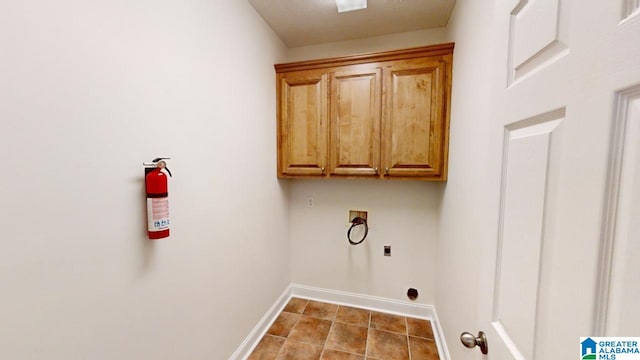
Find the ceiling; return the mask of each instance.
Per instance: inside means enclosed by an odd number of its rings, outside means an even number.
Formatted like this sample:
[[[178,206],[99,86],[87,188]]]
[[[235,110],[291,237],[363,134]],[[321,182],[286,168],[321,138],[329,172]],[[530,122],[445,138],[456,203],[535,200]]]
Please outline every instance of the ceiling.
[[[446,26],[456,0],[369,0],[367,9],[338,14],[335,0],[248,0],[251,4],[288,47],[295,47],[360,38]]]

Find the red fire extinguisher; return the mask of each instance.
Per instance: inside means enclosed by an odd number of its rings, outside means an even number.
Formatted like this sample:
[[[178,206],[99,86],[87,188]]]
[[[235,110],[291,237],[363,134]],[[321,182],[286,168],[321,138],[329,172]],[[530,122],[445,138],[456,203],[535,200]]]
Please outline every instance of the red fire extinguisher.
[[[164,161],[171,158],[156,158],[150,163],[144,163],[145,169],[145,180],[147,208],[148,235],[149,239],[159,239],[169,237],[170,233],[169,227],[170,225],[168,195],[168,184],[166,172],[170,176],[172,176]]]

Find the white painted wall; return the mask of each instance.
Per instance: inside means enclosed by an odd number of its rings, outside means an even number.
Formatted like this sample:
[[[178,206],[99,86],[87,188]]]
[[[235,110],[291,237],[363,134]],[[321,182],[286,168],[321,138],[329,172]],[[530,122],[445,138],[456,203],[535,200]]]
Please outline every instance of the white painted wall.
[[[430,45],[447,42],[447,29],[443,27],[441,28],[429,29],[385,35],[360,39],[336,42],[307,46],[293,48],[289,48],[287,52],[287,62],[327,58],[333,57],[353,55],[365,53],[385,51]]]
[[[444,184],[412,181],[337,180],[289,180],[289,190],[291,261],[291,277],[293,282],[304,285],[408,301],[405,293],[409,287],[418,288],[420,295],[416,302],[426,304],[434,304],[438,211]],[[370,38],[287,49],[287,61],[298,61],[414,47],[446,42],[445,29],[433,29]],[[357,246],[350,246],[346,239],[349,209],[361,209],[369,211],[370,232],[364,243]],[[392,245],[392,257],[383,257],[384,244]],[[305,201],[308,196],[316,198],[314,208],[308,208]]]
[[[491,69],[493,8],[486,1],[457,1],[447,29],[449,40],[456,42],[454,57],[448,182],[442,198],[438,228],[437,264],[436,307],[448,344],[452,359],[464,358],[462,352],[474,353],[479,351],[463,348],[458,339],[460,334],[465,331],[476,333],[477,329],[478,272],[481,262],[482,245],[488,242],[482,237],[491,232],[486,227],[497,225],[487,219],[494,219],[494,199],[487,199],[484,190],[490,186],[490,174],[497,159],[490,157],[490,137],[488,123],[490,114],[491,86],[491,72],[485,69]]]
[[[344,180],[294,180],[290,185],[290,202],[291,276],[294,283],[310,286],[407,301],[406,292],[409,287],[417,288],[421,295],[415,302],[432,305],[434,301],[438,211],[443,184],[407,181]],[[348,213],[350,209],[368,211],[369,234],[362,244],[353,246],[349,244],[346,235],[348,228]],[[392,245],[392,257],[383,257],[383,245]],[[306,200],[309,196],[314,198],[314,207],[308,207]]]
[[[0,359],[227,359],[289,283],[288,203],[286,185],[276,181],[274,63],[284,61],[284,47],[246,1],[88,1],[72,0],[48,1],[26,0],[0,3],[0,150],[3,174],[0,189]],[[168,240],[146,241],[142,162],[161,155],[174,157],[170,163],[174,176],[170,183],[172,234]]]

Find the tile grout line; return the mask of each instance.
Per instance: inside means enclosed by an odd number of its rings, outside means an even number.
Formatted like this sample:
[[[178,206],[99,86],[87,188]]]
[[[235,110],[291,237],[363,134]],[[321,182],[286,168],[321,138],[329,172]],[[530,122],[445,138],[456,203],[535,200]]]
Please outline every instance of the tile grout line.
[[[327,344],[328,340],[331,335],[333,330],[334,330],[334,326],[336,317],[339,307],[339,305],[336,309],[336,313],[333,316],[333,320],[332,318],[330,329],[326,337],[322,346],[321,355],[320,353],[320,358],[321,360],[323,356],[325,351],[327,348]]]
[[[410,345],[409,340],[410,342],[409,335],[409,330],[408,321],[407,317],[404,317],[404,319],[406,331],[407,344],[408,356],[409,360],[412,360],[411,348]]]
[[[298,315],[296,322],[291,328],[287,335],[285,342],[280,348],[279,352],[277,353],[276,358],[281,354],[285,346],[285,345],[289,340],[289,336],[293,330],[299,322],[303,315],[304,311],[309,303],[309,300],[306,300],[306,302],[301,311]],[[280,313],[284,312],[284,310]]]
[[[363,355],[356,352],[348,351],[346,349],[330,348],[328,346],[330,337],[336,334],[337,328],[342,322],[338,321],[337,315],[341,308],[346,308],[346,306],[336,304],[335,312],[332,312],[328,318],[324,318],[306,315],[305,312],[309,307],[311,300],[307,299],[301,299],[305,301],[299,312],[281,311],[279,316],[286,312],[292,315],[297,315],[297,318],[286,337],[270,334],[264,334],[277,338],[285,340],[275,355],[276,357],[286,355],[285,346],[286,343],[298,343],[314,345],[314,343],[298,341],[289,338],[293,330],[297,326],[298,326],[303,316],[317,319],[330,321],[330,327],[326,336],[320,345],[319,360],[332,351],[337,351],[357,356],[364,360],[375,360],[368,354],[372,344],[370,335],[372,331],[380,331],[384,333],[396,334],[405,336],[406,340],[408,355],[407,360],[413,360],[413,355],[411,349],[411,333],[409,325],[409,317],[402,316],[405,327],[404,334],[398,332],[386,330],[377,330],[373,329],[373,319],[374,311],[367,309],[360,310],[367,310],[365,347]],[[420,336],[416,334],[416,339],[418,339],[435,343],[435,336],[432,338]],[[433,332],[433,327],[431,321],[427,322]],[[344,325],[359,326],[355,324],[344,323]]]
[[[364,359],[366,360],[369,358],[368,354],[370,335],[371,324],[372,316],[372,311],[368,311],[369,315],[368,315],[367,334],[367,336],[365,346],[365,355]]]

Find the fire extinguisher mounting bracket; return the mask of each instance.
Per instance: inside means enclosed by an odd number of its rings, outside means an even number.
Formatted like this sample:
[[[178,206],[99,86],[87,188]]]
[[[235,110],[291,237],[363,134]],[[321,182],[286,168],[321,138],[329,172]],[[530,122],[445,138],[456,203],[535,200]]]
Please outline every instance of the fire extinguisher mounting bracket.
[[[143,166],[145,167],[145,174],[147,174],[152,171],[156,169],[156,168],[165,169],[170,177],[172,177],[172,174],[168,167],[166,166],[166,162],[163,160],[169,160],[172,158],[164,157],[157,157],[159,158],[154,158],[151,163],[143,162]]]

